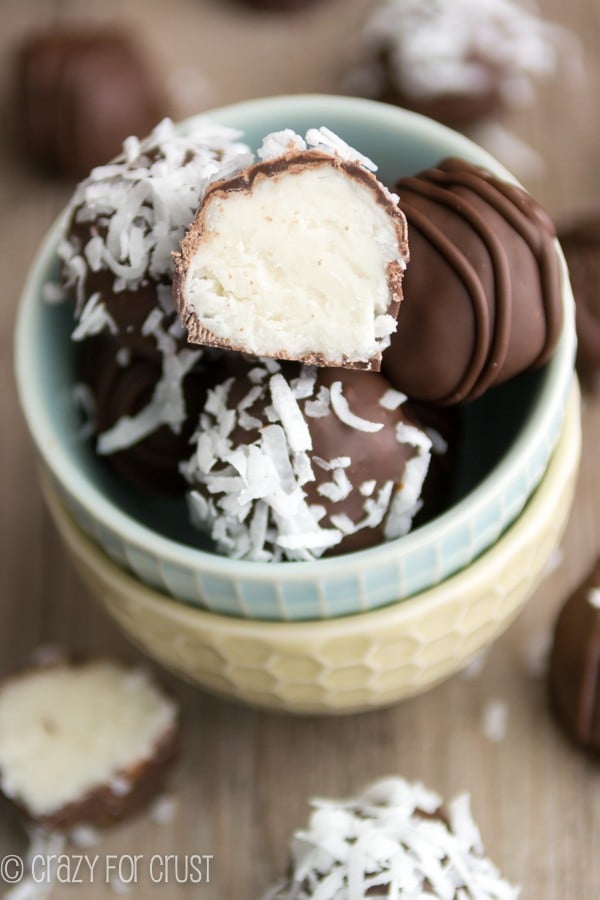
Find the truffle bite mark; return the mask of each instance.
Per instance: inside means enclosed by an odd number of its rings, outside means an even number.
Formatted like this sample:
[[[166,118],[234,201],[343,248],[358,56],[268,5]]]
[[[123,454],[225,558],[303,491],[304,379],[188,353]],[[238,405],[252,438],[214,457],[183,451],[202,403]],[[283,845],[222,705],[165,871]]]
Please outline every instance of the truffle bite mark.
[[[194,223],[182,243],[181,255],[176,256],[174,294],[182,323],[190,341],[242,351],[258,356],[300,360],[314,364],[379,370],[382,352],[394,330],[402,293],[401,284],[408,257],[406,221],[395,199],[359,161],[316,150],[290,148],[282,155],[256,163],[239,176],[213,185],[207,192]]]

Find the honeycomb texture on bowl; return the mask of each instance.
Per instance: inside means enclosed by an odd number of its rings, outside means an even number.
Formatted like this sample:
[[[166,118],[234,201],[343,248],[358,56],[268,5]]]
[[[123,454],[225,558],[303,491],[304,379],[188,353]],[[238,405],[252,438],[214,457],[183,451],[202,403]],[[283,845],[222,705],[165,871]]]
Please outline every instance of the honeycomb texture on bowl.
[[[216,615],[176,601],[145,586],[116,565],[79,529],[47,477],[43,482],[49,507],[63,538],[85,582],[129,636],[150,655],[181,676],[205,688],[254,705],[300,713],[335,713],[360,711],[387,705],[425,690],[461,668],[506,628],[543,577],[546,563],[562,537],[574,492],[581,442],[578,390],[573,386],[562,432],[543,480],[517,521],[500,537],[493,547],[462,571],[416,597],[383,609],[343,618],[292,623],[267,623]]]

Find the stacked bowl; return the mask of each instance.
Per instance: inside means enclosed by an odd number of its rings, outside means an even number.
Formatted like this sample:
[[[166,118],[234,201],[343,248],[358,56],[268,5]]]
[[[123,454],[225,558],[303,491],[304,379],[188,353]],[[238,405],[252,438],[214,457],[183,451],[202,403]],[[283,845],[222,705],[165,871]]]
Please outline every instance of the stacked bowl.
[[[366,550],[314,561],[265,563],[221,557],[189,527],[183,500],[151,496],[123,483],[104,466],[80,435],[81,426],[72,396],[76,379],[70,307],[45,304],[43,285],[57,277],[56,249],[63,219],[49,233],[32,268],[21,303],[16,338],[17,377],[22,407],[41,459],[41,481],[52,515],[85,580],[135,642],[171,669],[205,687],[251,703],[300,712],[355,711],[389,703],[427,688],[461,667],[506,627],[536,586],[563,531],[573,494],[580,446],[578,395],[573,373],[575,340],[572,297],[562,256],[564,326],[554,357],[543,368],[507,381],[463,408],[465,436],[457,463],[458,483],[455,501],[449,510],[406,536]],[[349,98],[312,96],[259,100],[211,112],[210,120],[239,128],[254,148],[266,133],[290,127],[299,132],[323,123],[376,161],[383,183],[421,170],[448,156],[462,157],[507,180],[512,178],[490,155],[462,137],[429,120],[389,106]]]

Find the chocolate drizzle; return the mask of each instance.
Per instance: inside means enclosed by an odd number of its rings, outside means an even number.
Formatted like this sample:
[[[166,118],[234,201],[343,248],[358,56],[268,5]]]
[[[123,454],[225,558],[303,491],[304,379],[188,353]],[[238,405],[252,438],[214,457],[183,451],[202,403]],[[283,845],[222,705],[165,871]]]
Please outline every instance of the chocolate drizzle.
[[[447,405],[482,395],[490,386],[547,361],[556,343],[562,323],[559,267],[552,222],[537,203],[519,187],[498,180],[485,171],[458,159],[447,159],[435,168],[400,180],[397,186],[408,222],[412,262],[407,271],[404,290],[406,301],[398,319],[398,330],[384,358],[384,369],[398,389],[421,399]],[[433,366],[429,378],[424,367],[444,352],[449,366],[439,379]],[[423,351],[417,357],[407,346],[418,341]],[[473,334],[468,340],[469,322]]]

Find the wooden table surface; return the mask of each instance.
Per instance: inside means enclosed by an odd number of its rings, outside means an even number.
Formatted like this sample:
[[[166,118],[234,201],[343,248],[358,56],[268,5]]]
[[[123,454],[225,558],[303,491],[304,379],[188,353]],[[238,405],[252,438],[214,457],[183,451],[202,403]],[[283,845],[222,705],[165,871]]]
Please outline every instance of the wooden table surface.
[[[210,884],[151,886],[147,879],[130,889],[129,897],[198,897],[204,900],[253,900],[286,866],[288,836],[307,819],[307,799],[314,795],[347,795],[377,776],[396,772],[423,781],[447,797],[467,789],[489,853],[528,900],[593,900],[600,896],[600,769],[566,742],[548,712],[545,679],[532,675],[531,656],[546,641],[559,604],[590,566],[600,546],[600,401],[587,400],[583,411],[584,453],[575,505],[563,546],[563,558],[513,626],[494,646],[476,677],[460,675],[424,695],[385,711],[338,719],[294,718],[254,711],[213,698],[166,677],[182,703],[186,734],[183,755],[172,785],[178,808],[171,824],[161,826],[141,817],[110,832],[92,853],[213,854]],[[86,593],[67,558],[42,503],[36,477],[34,453],[18,407],[13,375],[12,334],[20,290],[29,264],[43,233],[70,194],[71,186],[46,180],[17,158],[12,141],[9,97],[13,82],[13,52],[20,38],[41,24],[70,19],[120,22],[134,29],[174,96],[175,114],[182,115],[235,100],[286,92],[335,92],[355,53],[357,28],[374,0],[327,0],[298,16],[264,15],[223,0],[0,0],[0,85],[3,138],[0,149],[0,259],[4,287],[0,313],[1,366],[0,569],[0,672],[19,666],[38,645],[50,643],[85,652],[109,652],[129,661],[140,657]],[[586,67],[582,80],[566,75],[540,92],[536,108],[513,116],[507,125],[541,155],[542,169],[523,175],[527,185],[560,221],[600,205],[600,62],[600,3],[596,0],[543,0],[541,6],[548,17],[570,26],[583,40]],[[4,807],[0,819],[0,855],[23,852],[26,842],[17,820]],[[484,735],[484,711],[497,699],[508,712],[505,737],[495,744]],[[55,886],[51,897],[115,897],[110,885]]]

